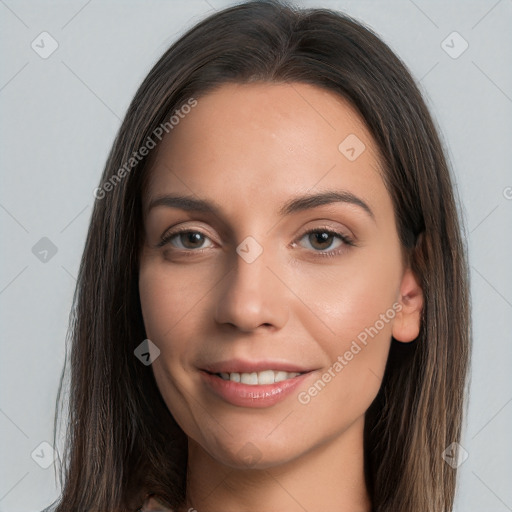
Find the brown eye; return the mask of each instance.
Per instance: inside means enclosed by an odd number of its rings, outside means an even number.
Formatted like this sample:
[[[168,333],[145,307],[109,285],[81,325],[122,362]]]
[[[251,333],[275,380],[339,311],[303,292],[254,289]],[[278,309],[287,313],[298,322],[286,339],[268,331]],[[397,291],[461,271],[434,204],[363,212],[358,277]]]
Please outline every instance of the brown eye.
[[[341,255],[350,246],[354,246],[355,244],[352,238],[342,233],[326,228],[316,228],[308,231],[301,236],[298,241],[300,245],[311,252],[315,256],[334,256]]]
[[[187,230],[189,231],[184,230],[179,232],[172,232],[164,236],[159,245],[162,246],[168,244],[178,249],[189,250],[200,249],[211,246],[211,241],[209,245],[205,246],[205,241],[210,240],[203,232]]]
[[[338,248],[345,243],[347,243],[346,237],[345,237],[339,233],[337,233],[323,229],[317,229],[304,234],[301,240],[306,240],[306,247],[318,251],[324,251]]]
[[[202,233],[196,232],[186,232],[178,234],[178,238],[184,247],[188,249],[194,249],[200,247],[204,242],[205,237]]]
[[[330,249],[329,248],[332,243],[334,238],[334,234],[324,231],[319,231],[307,234],[310,245],[315,249],[322,250]]]

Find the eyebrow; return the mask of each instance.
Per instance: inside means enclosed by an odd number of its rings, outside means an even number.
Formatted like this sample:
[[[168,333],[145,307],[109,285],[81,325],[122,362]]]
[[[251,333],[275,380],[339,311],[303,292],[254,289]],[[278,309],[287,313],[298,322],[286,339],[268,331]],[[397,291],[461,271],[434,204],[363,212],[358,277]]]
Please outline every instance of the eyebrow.
[[[359,207],[364,211],[374,220],[375,216],[368,204],[361,199],[350,192],[346,191],[327,191],[314,194],[295,197],[288,201],[280,208],[278,212],[280,216],[284,216],[315,208],[320,206],[338,203],[344,203],[354,205]],[[187,211],[193,211],[213,214],[221,218],[221,207],[213,201],[182,195],[166,195],[155,198],[151,201],[148,207],[148,213],[153,207],[164,206],[181,209]]]

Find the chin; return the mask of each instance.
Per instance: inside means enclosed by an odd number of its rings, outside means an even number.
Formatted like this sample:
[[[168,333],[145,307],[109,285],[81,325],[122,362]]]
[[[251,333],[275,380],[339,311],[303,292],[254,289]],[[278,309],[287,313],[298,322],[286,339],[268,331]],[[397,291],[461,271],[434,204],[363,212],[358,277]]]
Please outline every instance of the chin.
[[[272,435],[268,437],[268,432],[259,436],[251,432],[246,431],[244,435],[230,435],[223,432],[222,438],[215,438],[208,442],[199,443],[206,452],[216,461],[228,467],[239,470],[261,470],[266,469],[284,464],[300,456],[306,447],[302,446],[296,450],[290,443],[291,437],[275,436],[272,440]]]

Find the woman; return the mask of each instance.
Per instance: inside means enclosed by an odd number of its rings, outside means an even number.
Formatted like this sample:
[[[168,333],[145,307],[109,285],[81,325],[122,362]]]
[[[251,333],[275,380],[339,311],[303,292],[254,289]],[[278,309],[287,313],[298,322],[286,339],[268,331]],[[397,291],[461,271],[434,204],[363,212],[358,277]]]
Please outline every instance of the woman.
[[[72,325],[70,414],[63,491],[56,511],[217,510],[451,511],[457,471],[441,455],[460,440],[469,349],[468,275],[451,178],[435,126],[408,69],[374,33],[346,15],[323,9],[301,10],[276,2],[249,2],[214,14],[187,32],[159,60],[136,93],[112,149],[99,187],[78,279]]]

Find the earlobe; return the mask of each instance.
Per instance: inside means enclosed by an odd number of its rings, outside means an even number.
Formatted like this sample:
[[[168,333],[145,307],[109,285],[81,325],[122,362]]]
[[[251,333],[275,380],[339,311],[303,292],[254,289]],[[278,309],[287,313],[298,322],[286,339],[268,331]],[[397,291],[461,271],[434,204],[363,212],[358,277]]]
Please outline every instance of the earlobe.
[[[401,307],[394,320],[392,332],[393,337],[398,341],[407,343],[415,340],[419,335],[423,305],[423,292],[416,277],[410,268],[405,271],[400,288],[400,295],[398,301]]]

